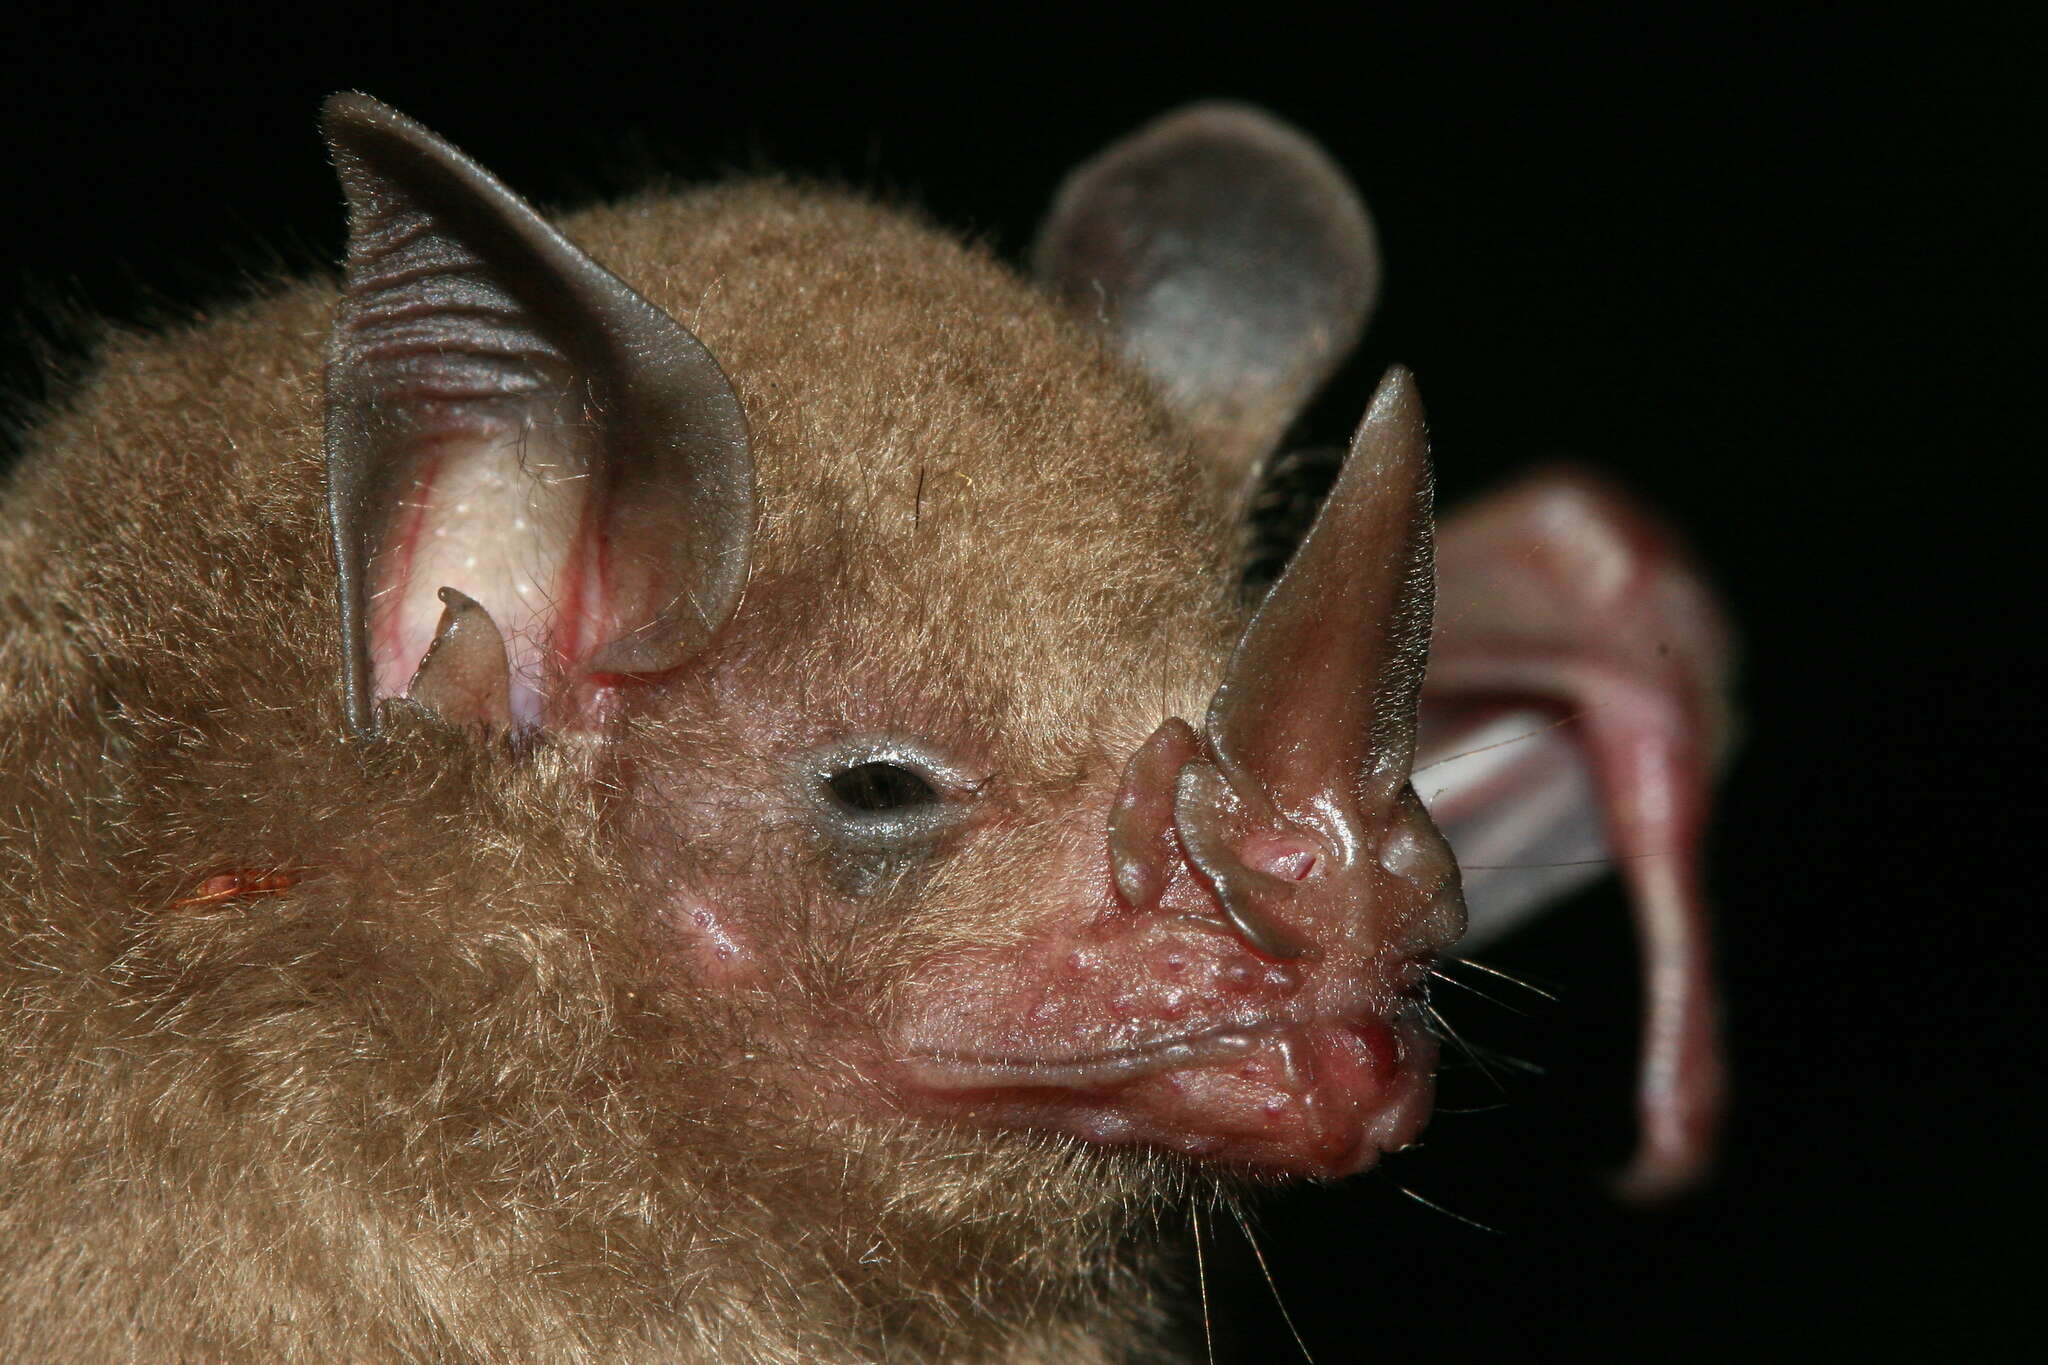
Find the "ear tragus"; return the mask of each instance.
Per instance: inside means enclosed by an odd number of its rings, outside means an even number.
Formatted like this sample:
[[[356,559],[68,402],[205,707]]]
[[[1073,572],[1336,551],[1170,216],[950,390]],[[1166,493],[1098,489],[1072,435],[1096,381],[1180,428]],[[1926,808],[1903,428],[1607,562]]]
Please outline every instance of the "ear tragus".
[[[1034,262],[1041,278],[1084,310],[1099,314],[1129,354],[1158,384],[1167,401],[1192,425],[1229,482],[1240,485],[1356,343],[1378,291],[1379,257],[1371,220],[1343,172],[1306,136],[1262,111],[1243,105],[1207,102],[1170,113],[1101,152],[1067,177],[1038,236]]]
[[[622,674],[668,671],[703,646],[735,608],[748,570],[755,488],[740,403],[712,357],[688,331],[578,249],[501,183],[429,131],[369,97],[347,93],[328,100],[322,121],[351,210],[345,281],[327,352],[327,454],[330,512],[344,632],[346,705],[352,729],[374,732],[377,698],[404,693],[443,626],[441,604],[493,627],[508,654],[508,707],[515,722],[573,725],[586,719],[591,691]],[[465,671],[462,695],[495,698]]]
[[[475,725],[495,732],[513,725],[510,695],[510,666],[502,636],[487,611],[456,589],[444,587],[436,595],[446,605],[431,643],[406,690],[407,698],[452,723]]]

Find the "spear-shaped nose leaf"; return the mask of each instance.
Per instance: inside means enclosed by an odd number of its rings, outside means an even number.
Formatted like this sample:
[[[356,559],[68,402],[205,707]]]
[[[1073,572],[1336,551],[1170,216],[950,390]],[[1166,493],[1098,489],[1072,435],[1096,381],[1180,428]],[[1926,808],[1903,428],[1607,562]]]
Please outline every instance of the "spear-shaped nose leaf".
[[[1410,374],[1397,366],[1380,382],[1335,486],[1294,558],[1240,637],[1207,715],[1203,733],[1211,759],[1186,764],[1176,781],[1175,820],[1188,855],[1211,884],[1240,934],[1269,952],[1295,957],[1316,949],[1302,938],[1302,924],[1336,914],[1342,924],[1373,901],[1380,825],[1420,810],[1402,799],[1412,763],[1416,704],[1426,658],[1433,596],[1431,485],[1422,408]],[[1314,886],[1317,902],[1336,898],[1329,910],[1289,912],[1287,906]],[[1437,900],[1455,899],[1455,874],[1445,858],[1438,888]]]

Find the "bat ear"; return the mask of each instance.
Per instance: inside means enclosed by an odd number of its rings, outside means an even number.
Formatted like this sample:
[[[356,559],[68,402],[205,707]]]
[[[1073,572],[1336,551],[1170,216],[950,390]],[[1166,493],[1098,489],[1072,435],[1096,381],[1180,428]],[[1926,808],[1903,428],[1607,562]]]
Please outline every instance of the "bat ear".
[[[1262,111],[1243,105],[1207,102],[1173,112],[1114,144],[1072,172],[1060,189],[1038,239],[1034,260],[1041,279],[1082,308],[1098,314],[1234,477],[1268,454],[1301,409],[1357,342],[1377,293],[1380,269],[1375,233],[1364,205],[1338,166],[1307,136]]]
[[[740,402],[712,356],[691,333],[581,251],[495,178],[423,127],[362,94],[330,98],[322,120],[350,212],[345,280],[327,352],[326,463],[346,658],[343,678],[350,727],[374,733],[378,698],[406,694],[457,719],[575,727],[590,722],[598,694],[632,676],[670,671],[702,647],[734,610],[748,574],[755,482]],[[502,690],[487,676],[501,646],[508,678]]]

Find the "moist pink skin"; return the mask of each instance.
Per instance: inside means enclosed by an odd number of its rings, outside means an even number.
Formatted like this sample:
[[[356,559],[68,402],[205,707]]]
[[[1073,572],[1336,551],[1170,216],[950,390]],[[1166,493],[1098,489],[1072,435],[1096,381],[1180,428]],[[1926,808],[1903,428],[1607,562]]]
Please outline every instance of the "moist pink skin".
[[[1105,1144],[1146,1144],[1212,1161],[1290,1175],[1336,1177],[1371,1168],[1382,1154],[1412,1144],[1430,1115],[1435,1044],[1415,1026],[1349,1020],[1277,1025],[1210,1035],[1185,1050],[1215,1054],[1215,1060],[1151,1070],[1139,1062],[1131,1079],[1120,1078],[1119,1068],[1133,1065],[1129,1054],[1094,1059],[1101,1080],[1086,1079],[1086,1061],[1057,1069],[1072,1082],[975,1085],[976,1073],[999,1075],[1003,1064],[911,1063],[910,1107],[931,1115],[984,1125],[1053,1130]]]
[[[1414,1140],[1429,1114],[1436,1046],[1416,1018],[1427,958],[1402,954],[1368,929],[1375,918],[1363,912],[1342,932],[1317,934],[1310,954],[1284,961],[1264,954],[1226,926],[1199,876],[1182,862],[1156,906],[1141,914],[1118,904],[1077,928],[1043,930],[1022,947],[950,955],[921,972],[908,1017],[894,1030],[895,1090],[911,1113],[973,1124],[1059,1131],[1099,1143],[1149,1145],[1228,1165],[1292,1175],[1337,1176],[1359,1171]]]

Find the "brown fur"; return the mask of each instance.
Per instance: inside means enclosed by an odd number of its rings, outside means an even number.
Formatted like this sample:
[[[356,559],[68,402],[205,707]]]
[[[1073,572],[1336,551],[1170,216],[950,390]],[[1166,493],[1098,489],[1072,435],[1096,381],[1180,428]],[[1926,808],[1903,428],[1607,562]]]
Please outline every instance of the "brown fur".
[[[574,1361],[1111,1360],[1157,1336],[1161,1311],[1140,1247],[1184,1177],[1161,1159],[1034,1135],[989,1137],[863,1115],[807,1070],[831,1013],[937,942],[998,934],[1040,851],[1078,837],[1038,797],[1100,791],[1161,714],[1198,714],[1240,622],[1226,494],[1170,419],[1094,333],[984,254],[870,202],[770,182],[597,209],[565,224],[574,238],[704,339],[743,398],[764,500],[737,647],[600,748],[554,738],[484,744],[401,708],[378,743],[344,740],[320,460],[321,345],[333,287],[299,284],[169,335],[113,337],[89,382],[35,431],[5,504],[0,702],[0,1031],[10,1060],[0,1078],[0,1358],[22,1359]],[[799,707],[858,729],[881,697],[926,717],[1005,774],[1007,825],[877,922],[784,945],[802,999],[700,989],[647,939],[648,889],[665,876],[828,885],[837,872],[789,830],[718,718],[742,712],[770,729]],[[286,872],[288,892],[192,904],[206,878],[236,868]],[[827,912],[792,888],[792,923]]]

